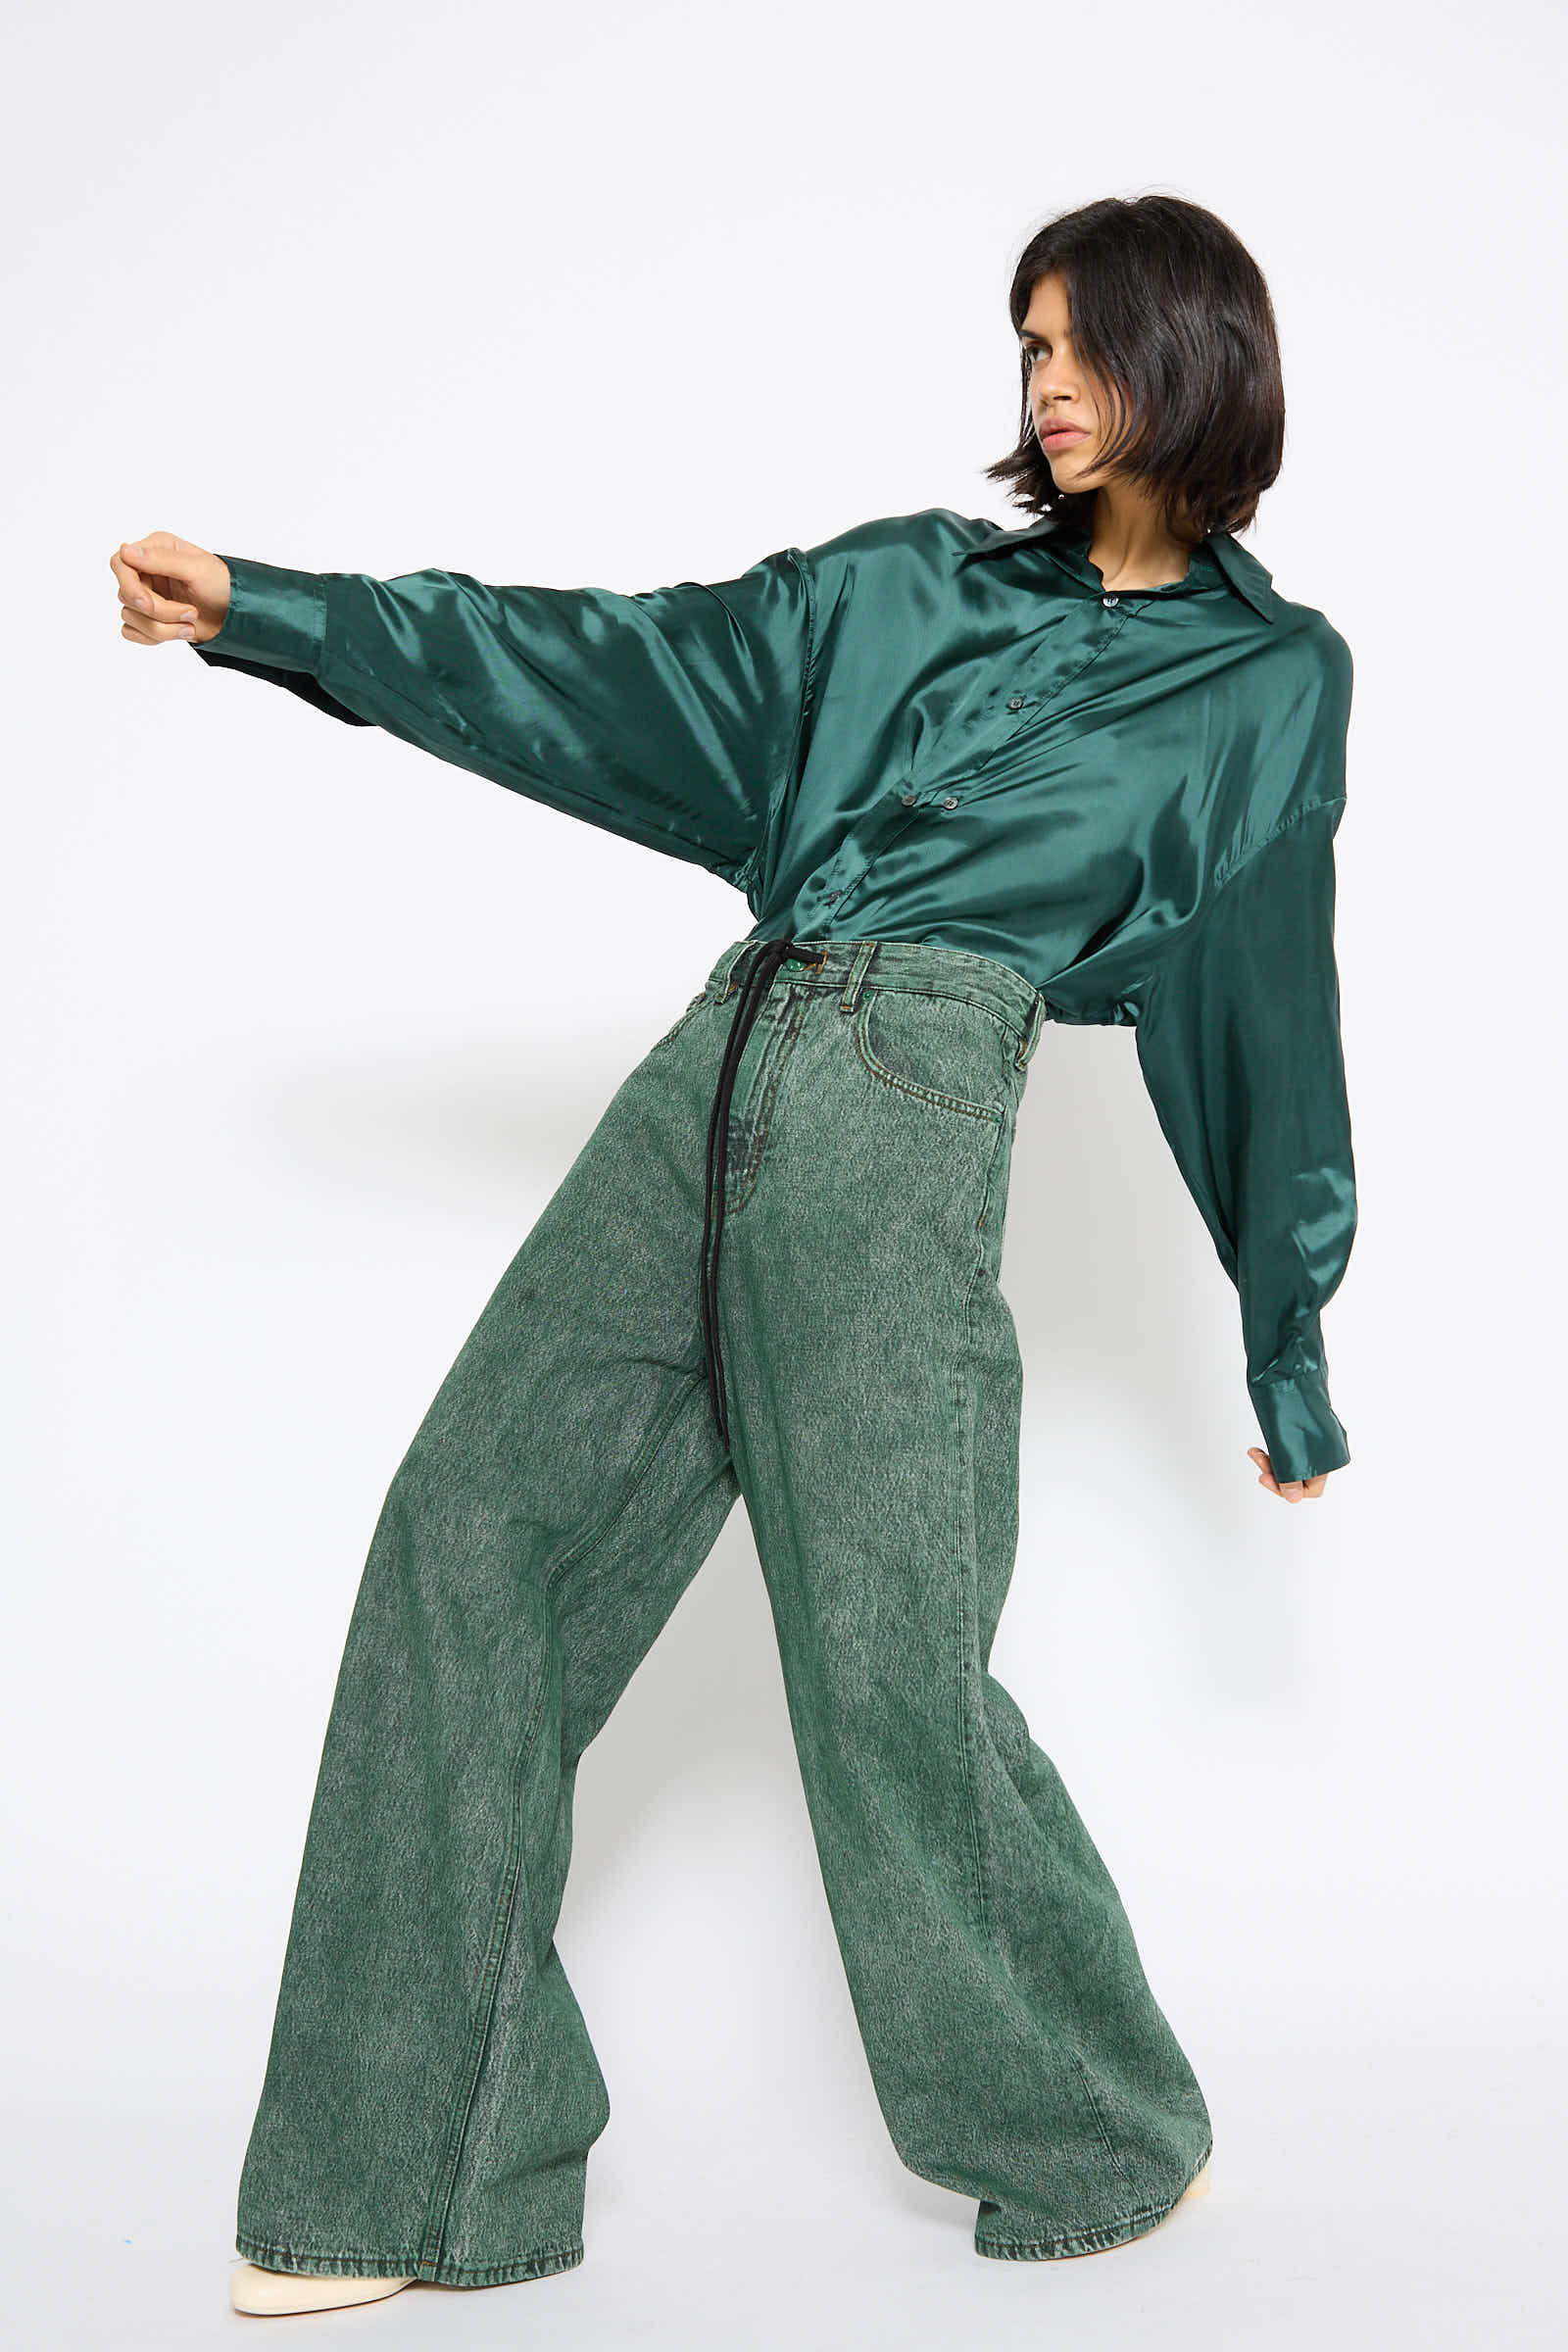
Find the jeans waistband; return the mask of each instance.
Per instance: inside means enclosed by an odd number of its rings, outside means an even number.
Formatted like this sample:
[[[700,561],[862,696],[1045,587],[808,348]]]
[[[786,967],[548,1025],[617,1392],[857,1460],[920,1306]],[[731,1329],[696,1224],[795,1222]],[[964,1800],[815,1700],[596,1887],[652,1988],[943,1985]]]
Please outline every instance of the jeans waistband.
[[[1008,1025],[1015,1037],[1017,1065],[1026,1066],[1050,1012],[1044,996],[1020,972],[993,957],[924,942],[872,939],[814,939],[808,936],[795,943],[822,958],[819,964],[786,960],[775,980],[807,994],[835,995],[844,1012],[854,1012],[863,987],[878,986],[952,997],[984,1006]],[[715,1004],[738,996],[750,964],[765,942],[760,935],[736,941],[723,951],[709,973],[704,992]]]

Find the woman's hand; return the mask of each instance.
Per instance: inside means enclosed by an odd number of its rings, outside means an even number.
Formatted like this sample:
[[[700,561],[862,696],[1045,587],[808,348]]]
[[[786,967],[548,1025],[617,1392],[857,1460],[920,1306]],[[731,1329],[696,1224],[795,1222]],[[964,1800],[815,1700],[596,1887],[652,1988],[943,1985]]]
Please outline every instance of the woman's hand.
[[[1329,1473],[1321,1473],[1305,1481],[1276,1482],[1269,1456],[1263,1448],[1254,1446],[1248,1448],[1250,1457],[1259,1469],[1259,1483],[1270,1492],[1291,1502],[1319,1497],[1323,1494]]]
[[[218,634],[229,607],[230,576],[223,559],[167,531],[158,531],[137,542],[123,542],[109,561],[118,582],[122,615],[122,636],[134,643],[154,644],[174,640],[205,642]]]

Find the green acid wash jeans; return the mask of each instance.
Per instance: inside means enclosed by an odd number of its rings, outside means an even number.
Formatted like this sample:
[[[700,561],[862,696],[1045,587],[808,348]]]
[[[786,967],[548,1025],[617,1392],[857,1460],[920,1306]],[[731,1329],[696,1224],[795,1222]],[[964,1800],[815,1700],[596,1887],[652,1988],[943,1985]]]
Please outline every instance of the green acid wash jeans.
[[[999,1275],[1014,1125],[1045,1001],[1000,960],[920,943],[837,940],[769,975],[730,1082],[714,1328],[730,1435],[720,1438],[705,1344],[705,1157],[732,1021],[758,940],[721,954],[702,991],[624,1081],[497,1285],[392,1477],[362,1575],[323,1742],[262,2093],[239,2182],[237,2250],[269,2269],[480,2286],[558,2273],[581,2263],[587,2154],[610,2115],[605,2080],[554,1941],[569,1858],[575,1768],[743,1494],[763,1571],[820,1872],[876,2093],[898,2156],[917,2176],[978,2201],[975,2249],[1007,2260],[1076,2256],[1140,2236],[1165,2218],[1210,2153],[1210,2119],[1193,2072],[1149,1985],[1119,1894],[1056,1771],[987,1664],[1015,1558],[1022,1364]]]

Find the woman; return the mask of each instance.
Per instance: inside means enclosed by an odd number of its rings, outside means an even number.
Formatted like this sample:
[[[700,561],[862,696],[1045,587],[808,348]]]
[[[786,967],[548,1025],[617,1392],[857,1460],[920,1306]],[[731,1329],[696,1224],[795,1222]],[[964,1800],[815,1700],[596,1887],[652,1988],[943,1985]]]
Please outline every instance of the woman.
[[[1009,292],[1024,379],[1018,447],[990,468],[1035,519],[1015,530],[932,508],[771,554],[736,580],[627,594],[487,585],[433,568],[393,579],[287,570],[156,535],[112,557],[132,642],[171,640],[733,882],[757,918],[620,1089],[494,1292],[414,1438],[382,1506],[350,1624],[306,1843],[265,2082],[239,2186],[237,2305],[261,2311],[373,2298],[415,2279],[468,2286],[546,2276],[581,2262],[586,2155],[610,2114],[604,2079],[556,1948],[577,1763],[743,1494],[765,1575],[822,1877],[882,2112],[908,2168],[978,2202],[975,2249],[1007,2260],[1076,2256],[1147,2234],[1201,2180],[1211,2130],[1200,2086],[1149,1986],[1119,1895],[1057,1773],[987,1664],[1015,1556],[1021,1364],[999,1275],[1014,1119],[1045,1021],[1130,1023],[1157,1115],[1240,1298],[1259,1483],[1289,1500],[1319,1496],[1348,1448],[1329,1399],[1319,1316],[1347,1264],[1356,1214],[1333,944],[1334,838],[1344,805],[1350,655],[1319,611],[1285,601],[1236,537],[1280,466],[1284,399],[1267,287],[1232,232],[1200,208],[1153,196],[1088,205],[1030,240]]]

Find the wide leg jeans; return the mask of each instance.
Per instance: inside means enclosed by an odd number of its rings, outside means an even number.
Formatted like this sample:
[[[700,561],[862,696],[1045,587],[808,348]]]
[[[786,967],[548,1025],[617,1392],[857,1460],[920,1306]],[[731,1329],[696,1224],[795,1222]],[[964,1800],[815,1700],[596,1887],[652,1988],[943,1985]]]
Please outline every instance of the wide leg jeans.
[[[759,941],[728,947],[681,1016],[628,1075],[489,1298],[394,1473],[369,1544],[325,1731],[263,2086],[239,2182],[237,2249],[266,2268],[480,2286],[561,2272],[581,2262],[587,2155],[611,2112],[605,2079],[554,1941],[569,1859],[576,1766],[742,1495],[764,1576],[821,1877],[877,2098],[898,2156],[918,2176],[978,2201],[974,2248],[1007,2260],[1076,2256],[1144,2234],[1172,2209],[1211,2147],[1204,2096],[1147,1981],[1122,1900],[1058,1774],[988,1663],[1016,1549],[1022,1364],[999,1275],[1015,1118],[1046,1007],[1023,977],[996,959],[914,942],[825,941],[767,979],[730,1082],[713,1300],[716,1372],[704,1341],[705,1155],[735,1005]]]

